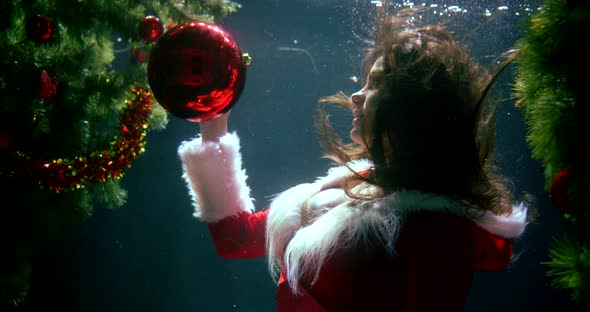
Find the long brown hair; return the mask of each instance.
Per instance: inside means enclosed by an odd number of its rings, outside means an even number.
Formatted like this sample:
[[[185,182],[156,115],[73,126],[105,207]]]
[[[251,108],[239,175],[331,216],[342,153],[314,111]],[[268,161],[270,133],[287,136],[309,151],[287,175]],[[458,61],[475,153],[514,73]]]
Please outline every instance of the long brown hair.
[[[367,158],[372,161],[374,166],[368,176],[356,174],[345,183],[344,188],[349,196],[360,199],[369,199],[407,189],[446,195],[461,201],[465,206],[502,214],[512,212],[512,197],[508,187],[509,181],[491,164],[495,138],[495,112],[497,104],[487,99],[487,94],[496,79],[517,54],[512,53],[493,76],[471,58],[466,48],[459,43],[443,25],[420,25],[420,18],[415,10],[401,10],[395,14],[379,16],[376,45],[367,52],[363,65],[367,72],[377,58],[383,56],[384,61],[385,83],[380,92],[379,102],[372,129],[364,129],[369,133],[363,133],[364,145],[342,142],[330,124],[323,104],[335,104],[352,109],[353,105],[349,96],[343,93],[321,98],[316,118],[316,126],[321,143],[326,152],[326,157],[341,165],[358,158]],[[378,187],[382,192],[360,195],[353,192],[352,187],[363,181]]]

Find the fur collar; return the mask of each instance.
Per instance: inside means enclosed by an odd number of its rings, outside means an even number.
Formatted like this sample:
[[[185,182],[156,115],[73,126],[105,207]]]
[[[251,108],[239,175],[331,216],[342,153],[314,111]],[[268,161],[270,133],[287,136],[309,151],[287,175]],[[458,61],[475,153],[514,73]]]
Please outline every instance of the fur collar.
[[[526,224],[526,207],[522,204],[516,205],[510,215],[499,216],[490,212],[471,214],[461,205],[448,197],[411,190],[396,193],[376,200],[362,202],[358,205],[348,197],[316,219],[312,224],[302,226],[301,221],[302,208],[308,198],[321,190],[336,185],[353,174],[348,168],[342,166],[331,168],[326,176],[317,179],[314,183],[300,184],[278,195],[271,203],[267,226],[267,244],[270,270],[276,274],[280,267],[293,290],[297,292],[297,282],[304,272],[313,273],[316,279],[322,265],[334,250],[343,245],[350,246],[360,243],[366,238],[368,233],[377,233],[381,243],[391,253],[395,252],[394,247],[401,221],[404,215],[416,211],[443,211],[472,218],[477,224],[491,233],[507,238],[517,237],[523,232]],[[350,162],[349,166],[358,172],[368,169],[373,165],[366,159]]]

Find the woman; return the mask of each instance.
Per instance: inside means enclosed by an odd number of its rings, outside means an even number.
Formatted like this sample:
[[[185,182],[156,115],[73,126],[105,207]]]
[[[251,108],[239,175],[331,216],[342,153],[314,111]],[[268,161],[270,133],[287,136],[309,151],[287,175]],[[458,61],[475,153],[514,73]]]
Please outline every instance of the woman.
[[[492,152],[494,111],[486,106],[485,96],[494,79],[474,63],[459,44],[441,26],[420,26],[411,12],[403,11],[392,17],[382,17],[377,44],[367,55],[366,62],[370,67],[364,87],[350,97],[340,94],[323,99],[321,103],[335,103],[351,108],[354,119],[350,137],[353,143],[343,144],[329,125],[325,112],[320,108],[317,123],[321,140],[330,158],[338,163],[328,174],[312,183],[298,185],[278,195],[267,210],[255,212],[242,166],[237,134],[227,133],[228,114],[201,123],[201,136],[178,147],[185,178],[194,201],[196,217],[207,222],[219,255],[228,258],[246,258],[267,256],[272,274],[278,275],[277,301],[278,311],[462,311],[475,271],[503,271],[509,264],[512,252],[512,240],[523,232],[526,222],[526,209],[522,204],[513,206],[511,197],[500,176],[491,170],[488,157]]]

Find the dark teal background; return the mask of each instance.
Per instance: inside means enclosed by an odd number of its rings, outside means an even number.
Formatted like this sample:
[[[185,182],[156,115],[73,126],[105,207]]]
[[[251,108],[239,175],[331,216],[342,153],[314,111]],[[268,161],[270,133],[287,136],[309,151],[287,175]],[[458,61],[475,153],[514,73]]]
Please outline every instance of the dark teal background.
[[[198,125],[173,117],[166,130],[149,133],[145,153],[126,174],[122,183],[129,194],[127,205],[111,211],[100,207],[91,218],[82,224],[65,227],[35,259],[31,302],[45,310],[98,312],[199,311],[268,312],[276,310],[274,299],[275,286],[267,271],[265,259],[241,260],[225,260],[217,257],[206,225],[192,217],[192,207],[183,181],[176,149],[181,142],[198,134]],[[319,158],[322,154],[312,128],[313,115],[319,97],[343,91],[349,94],[361,87],[349,78],[360,75],[358,66],[364,45],[360,40],[375,10],[368,0],[241,0],[241,10],[220,22],[234,37],[243,50],[253,57],[243,94],[233,110],[230,119],[230,128],[237,131],[241,138],[244,162],[257,208],[262,210],[268,203],[268,197],[298,183],[309,182],[324,174],[330,164]],[[510,87],[512,77],[510,69],[500,80],[493,94],[502,100],[498,115],[497,161],[504,173],[513,180],[517,197],[526,191],[535,198],[534,207],[540,215],[516,244],[519,258],[505,273],[477,273],[465,310],[470,312],[523,311],[582,311],[569,302],[568,292],[553,290],[544,274],[546,267],[539,263],[547,260],[547,248],[553,234],[567,229],[558,210],[552,205],[543,189],[542,167],[531,158],[525,139],[525,125],[520,111],[512,106]],[[525,6],[536,10],[539,1],[459,1],[445,5],[457,5],[469,11],[452,20],[458,37],[470,45],[476,58],[484,65],[492,65],[496,56],[513,46],[516,40],[523,35],[522,21],[527,18]],[[352,116],[335,111],[333,119],[342,135],[347,135]],[[302,48],[309,52],[315,65],[306,53],[282,51],[278,47]],[[125,66],[128,55],[119,55],[118,66]],[[484,15],[486,7],[494,14],[491,19]],[[502,4],[509,10],[497,11]],[[442,8],[445,2],[434,2]],[[397,304],[392,302],[392,312]]]

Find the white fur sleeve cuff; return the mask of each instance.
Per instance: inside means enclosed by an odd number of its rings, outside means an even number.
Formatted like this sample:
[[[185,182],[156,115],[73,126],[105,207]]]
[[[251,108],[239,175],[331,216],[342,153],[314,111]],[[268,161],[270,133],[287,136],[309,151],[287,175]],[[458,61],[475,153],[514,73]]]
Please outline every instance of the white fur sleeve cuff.
[[[183,177],[187,184],[195,210],[194,216],[208,222],[215,222],[243,211],[252,213],[255,209],[250,194],[250,190],[246,183],[247,176],[242,168],[239,139],[236,133],[229,133],[220,138],[219,142],[203,142],[200,137],[182,143],[177,150],[182,162]]]

